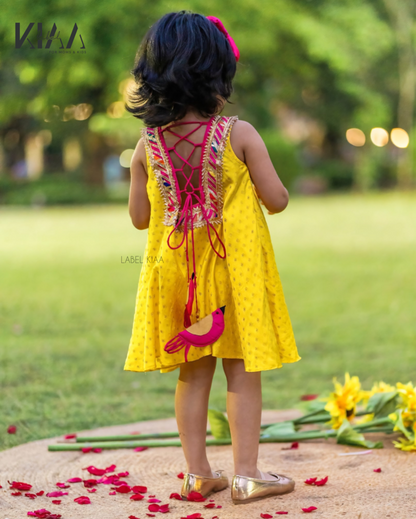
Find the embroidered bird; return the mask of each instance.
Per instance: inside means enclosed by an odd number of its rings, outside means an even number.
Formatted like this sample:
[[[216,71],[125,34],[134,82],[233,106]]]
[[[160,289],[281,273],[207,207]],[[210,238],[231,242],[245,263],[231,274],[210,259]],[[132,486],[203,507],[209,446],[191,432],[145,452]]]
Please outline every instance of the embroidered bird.
[[[189,362],[187,357],[191,346],[198,347],[205,347],[215,342],[222,334],[224,330],[224,318],[225,306],[219,308],[199,321],[180,332],[173,338],[166,343],[164,350],[168,353],[172,354],[177,352],[184,348],[185,350],[185,362]]]

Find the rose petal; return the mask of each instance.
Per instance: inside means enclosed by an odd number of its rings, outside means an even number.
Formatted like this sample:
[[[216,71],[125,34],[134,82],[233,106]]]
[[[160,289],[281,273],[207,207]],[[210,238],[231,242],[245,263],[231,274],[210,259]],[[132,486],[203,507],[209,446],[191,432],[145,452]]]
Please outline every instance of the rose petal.
[[[182,496],[181,498],[180,494],[176,493],[171,493],[169,497],[172,499],[181,500],[182,500]]]
[[[311,485],[315,484],[315,483],[317,479],[317,477],[313,478],[310,478],[304,481],[306,484]]]
[[[23,494],[20,492],[15,492],[10,494],[13,496],[19,496]]]
[[[43,489],[42,491],[37,492],[36,495],[38,496],[42,496],[44,493]]]
[[[376,468],[378,469],[373,469],[374,472],[380,473],[381,472],[381,468]]]
[[[120,493],[127,493],[131,492],[131,487],[127,485],[121,485],[116,488],[116,491]]]
[[[260,516],[261,518],[266,519],[272,519],[273,516],[267,513],[261,513]]]
[[[144,499],[144,496],[140,494],[132,494],[134,495],[130,496],[130,499],[136,501]]]
[[[305,394],[300,397],[300,400],[304,401],[308,401],[316,399],[319,395],[320,394]]]
[[[119,477],[125,477],[129,476],[129,472],[127,471],[123,472],[121,472],[116,475]]]
[[[111,491],[110,493],[109,491],[109,495],[116,495],[116,492],[115,491]]]
[[[313,506],[311,506],[307,508],[302,508],[302,511],[306,513],[309,513],[317,509],[317,507]]]
[[[10,425],[7,429],[7,432],[10,434],[15,434],[17,429],[18,428],[14,425]]]
[[[327,477],[321,479],[321,480],[316,481],[315,484],[317,486],[322,486],[326,484],[328,480],[328,476],[325,476]]]
[[[147,487],[145,486],[137,485],[132,487],[131,488],[132,492],[137,493],[147,493]]]
[[[77,437],[77,434],[75,433],[71,433],[73,434],[68,434],[64,436],[64,439],[73,439]]]
[[[23,482],[19,482],[13,481],[11,484],[9,481],[10,487],[10,489],[14,489],[22,491],[27,491],[31,489],[32,487],[32,485]]]
[[[116,467],[116,466],[117,465],[113,464],[111,465],[105,469],[106,473],[110,472],[114,472],[114,471]]]
[[[276,514],[280,515],[284,515],[289,513],[286,511],[277,511]]]
[[[205,505],[204,504],[204,508],[206,508],[210,509],[215,508],[216,504],[215,506],[215,503],[209,503]]]
[[[95,493],[97,490],[97,488],[87,488],[87,492],[91,493]]]
[[[131,515],[130,515],[128,519],[140,519],[135,516]]]
[[[146,450],[150,447],[144,446],[140,446],[133,449],[136,452],[141,452]]]
[[[62,483],[58,482],[57,484],[56,482],[56,486],[58,486],[60,488],[70,488],[70,485],[66,485],[66,483]]]
[[[97,485],[98,481],[95,479],[89,479],[87,480],[83,480],[84,486],[84,487],[89,488],[90,488]]]
[[[81,496],[79,497],[74,499],[75,502],[82,505],[87,504],[91,504],[90,498],[87,496]]]
[[[102,451],[102,449],[100,448],[94,448],[91,450],[95,453],[101,453]]]
[[[192,491],[188,494],[187,499],[189,501],[198,502],[202,502],[206,500],[200,493],[195,491]]]
[[[183,472],[179,472],[181,473],[177,474],[177,477],[180,479],[184,479],[184,474]]]
[[[149,498],[147,502],[150,503],[159,503],[162,501],[160,500],[155,498],[151,498],[150,500]]]
[[[199,513],[193,513],[195,514],[188,515],[185,517],[181,517],[181,519],[202,519],[202,515]]]
[[[61,504],[61,500],[52,500],[53,505],[54,504],[58,504],[57,505]]]
[[[60,497],[66,495],[68,495],[68,492],[57,491],[53,491],[46,494],[46,497]]]
[[[89,466],[85,468],[82,470],[87,470],[91,475],[98,476],[102,476],[106,473],[106,469],[98,469],[97,467],[93,466]]]
[[[170,511],[169,508],[169,504],[164,504],[159,507],[159,512],[162,513],[168,513]]]
[[[27,512],[27,515],[35,517],[42,519],[45,519],[49,518],[51,514],[48,510],[44,509],[40,509],[32,512]]]
[[[36,498],[36,494],[30,493],[25,493],[24,495],[29,498],[31,499],[35,499]]]
[[[148,508],[149,511],[152,512],[158,512],[160,507],[158,504],[150,504]]]
[[[67,480],[67,482],[72,483],[76,483],[84,481],[81,479],[83,478],[76,477],[75,478],[71,478]]]

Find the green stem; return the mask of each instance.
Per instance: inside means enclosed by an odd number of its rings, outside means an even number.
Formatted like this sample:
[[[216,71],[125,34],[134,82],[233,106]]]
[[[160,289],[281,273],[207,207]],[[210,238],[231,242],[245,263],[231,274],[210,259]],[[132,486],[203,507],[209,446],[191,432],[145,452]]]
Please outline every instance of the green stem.
[[[357,430],[360,430],[375,426],[388,425],[394,426],[393,425],[391,421],[388,417],[381,417],[383,418],[378,418],[370,421],[359,424],[354,425],[353,428]]]

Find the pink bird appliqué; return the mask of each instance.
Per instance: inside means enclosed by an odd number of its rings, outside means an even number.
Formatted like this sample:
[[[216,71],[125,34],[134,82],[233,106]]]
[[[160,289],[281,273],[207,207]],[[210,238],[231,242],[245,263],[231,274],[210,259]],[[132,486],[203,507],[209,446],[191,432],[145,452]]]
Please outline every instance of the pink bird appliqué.
[[[185,350],[185,362],[189,362],[187,357],[191,346],[200,347],[205,347],[215,342],[222,334],[224,330],[224,318],[225,306],[219,308],[199,321],[180,332],[173,338],[166,343],[164,350],[168,353],[172,354],[177,352],[184,348]]]

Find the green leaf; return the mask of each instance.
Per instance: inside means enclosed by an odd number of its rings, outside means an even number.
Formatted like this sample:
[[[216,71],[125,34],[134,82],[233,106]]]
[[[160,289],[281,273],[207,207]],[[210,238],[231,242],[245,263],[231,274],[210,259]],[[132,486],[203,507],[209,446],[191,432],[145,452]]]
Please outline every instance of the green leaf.
[[[413,431],[405,426],[402,419],[402,415],[403,409],[400,409],[396,411],[397,416],[398,414],[398,418],[395,423],[395,427],[396,427],[405,435],[408,440],[414,441],[415,437],[415,435]]]
[[[383,448],[383,442],[373,442],[365,439],[364,435],[358,432],[352,428],[348,420],[346,418],[338,430],[337,437],[337,443],[340,444],[357,446],[369,448]]]
[[[274,424],[267,428],[262,432],[262,438],[276,438],[284,436],[285,437],[291,434],[295,434],[296,432],[293,421],[288,421],[286,422],[282,422]]]
[[[208,409],[208,417],[210,425],[211,432],[215,439],[222,439],[231,438],[230,428],[228,420],[225,415],[221,412],[213,409]]]
[[[367,413],[373,413],[376,418],[387,416],[391,413],[395,411],[396,407],[396,403],[398,392],[396,391],[392,391],[390,392],[386,392],[376,393],[370,397],[366,409]]]

